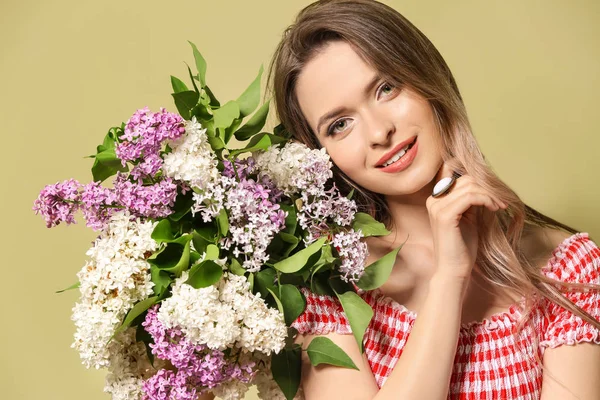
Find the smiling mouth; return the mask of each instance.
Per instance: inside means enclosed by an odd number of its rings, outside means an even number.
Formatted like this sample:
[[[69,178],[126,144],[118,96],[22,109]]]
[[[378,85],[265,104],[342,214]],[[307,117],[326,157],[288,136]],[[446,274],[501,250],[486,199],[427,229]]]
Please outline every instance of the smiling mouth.
[[[376,166],[376,168],[385,168],[395,163],[407,154],[409,151],[415,144],[417,140],[416,136],[415,139],[410,143],[400,150],[384,163],[380,165]]]

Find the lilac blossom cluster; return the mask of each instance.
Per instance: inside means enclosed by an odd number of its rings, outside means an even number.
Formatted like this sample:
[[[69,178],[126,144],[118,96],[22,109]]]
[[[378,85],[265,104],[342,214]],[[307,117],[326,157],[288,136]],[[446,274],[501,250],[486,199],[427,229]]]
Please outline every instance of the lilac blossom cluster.
[[[164,324],[158,319],[158,304],[148,311],[146,318],[142,325],[151,336],[154,342],[150,344],[153,354],[161,360],[169,361],[174,369],[161,369],[143,383],[144,400],[166,400],[174,398],[181,400],[195,400],[198,395],[232,380],[248,384],[254,376],[255,362],[248,359],[241,362],[237,359],[238,354],[231,354],[227,356],[223,351],[212,349],[202,344],[193,344],[185,335],[179,327],[166,328]]]
[[[320,197],[311,196],[305,192],[301,193],[302,206],[298,214],[298,222],[302,228],[307,231],[306,244],[311,243],[320,237],[327,234],[331,228],[331,224],[334,223],[342,227],[347,227],[352,223],[357,209],[356,203],[340,194],[335,185],[330,189],[326,190],[324,189]]]
[[[336,233],[333,237],[332,244],[338,252],[342,263],[338,270],[341,274],[341,279],[347,282],[355,282],[360,279],[364,272],[366,259],[369,254],[367,244],[362,241],[363,235],[361,231],[348,230]]]
[[[116,146],[115,152],[124,167],[130,161],[138,164],[131,170],[131,176],[135,179],[140,179],[146,177],[153,177],[162,168],[163,162],[160,154],[164,141],[177,139],[186,132],[183,118],[177,114],[167,112],[163,107],[158,113],[151,113],[147,106],[136,111],[126,124],[123,135],[119,138],[120,142]]]
[[[165,178],[152,185],[146,185],[128,180],[126,174],[118,173],[114,183],[114,188],[106,188],[101,186],[100,182],[93,182],[83,185],[73,179],[46,186],[34,202],[33,210],[44,217],[47,227],[54,227],[63,222],[67,224],[75,223],[74,215],[78,210],[82,211],[87,226],[95,230],[102,230],[115,212],[125,209],[129,210],[133,215],[141,217],[158,218],[165,217],[171,214],[177,193],[177,186],[171,178]]]
[[[231,184],[227,190],[224,205],[229,212],[229,217],[231,237],[225,238],[221,244],[224,249],[230,249],[233,245],[233,253],[235,257],[244,256],[243,266],[247,271],[254,272],[259,271],[263,265],[270,258],[266,250],[272,239],[285,225],[286,212],[282,210],[277,202],[282,194],[267,177],[263,177],[260,182],[244,177],[239,182],[233,179],[229,180]]]
[[[273,146],[264,151],[254,154],[258,170],[272,179],[278,188],[288,195],[304,192],[314,196],[319,196],[324,188],[326,183],[333,175],[331,170],[332,164],[324,148],[320,149],[310,149],[301,143],[289,142],[281,148],[277,146]]]

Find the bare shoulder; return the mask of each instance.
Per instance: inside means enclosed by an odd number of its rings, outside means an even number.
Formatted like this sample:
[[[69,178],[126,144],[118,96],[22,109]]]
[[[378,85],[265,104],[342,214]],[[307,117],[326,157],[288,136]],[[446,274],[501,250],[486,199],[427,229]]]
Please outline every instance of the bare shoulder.
[[[568,238],[573,235],[572,233],[550,227],[529,226],[524,231],[522,239],[522,248],[528,258],[531,262],[545,264],[552,255],[556,248]]]

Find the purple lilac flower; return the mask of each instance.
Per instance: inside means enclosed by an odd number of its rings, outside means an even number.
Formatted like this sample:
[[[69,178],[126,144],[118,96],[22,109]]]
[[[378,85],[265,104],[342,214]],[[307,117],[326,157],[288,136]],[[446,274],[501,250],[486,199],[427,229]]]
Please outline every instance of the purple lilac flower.
[[[115,207],[117,204],[117,197],[114,189],[102,187],[100,181],[96,182],[92,182],[84,186],[81,193],[81,203],[80,207],[86,221],[87,226],[95,230],[102,230],[106,225],[111,217],[120,207]]]
[[[143,178],[148,176],[152,177],[156,175],[163,165],[163,161],[159,154],[149,154],[138,164],[130,171],[130,174],[134,179],[139,180]]]
[[[338,252],[342,261],[342,265],[338,268],[341,274],[341,279],[347,282],[357,282],[364,273],[366,259],[369,253],[366,243],[362,242],[361,239],[363,236],[361,231],[356,231],[352,230],[350,231],[336,233],[333,237],[332,243]]]
[[[145,186],[139,183],[134,183],[128,180],[125,174],[118,173],[114,183],[115,193],[119,203],[127,208],[133,213],[139,216],[154,218],[166,217],[174,211],[171,209],[174,205],[177,194],[177,186],[171,178],[165,178],[154,184]]]
[[[46,185],[34,202],[33,210],[36,214],[40,214],[45,218],[47,228],[56,226],[63,222],[67,224],[75,223],[74,214],[79,207],[78,203],[80,199],[79,189],[80,185],[79,182],[73,179],[69,179],[52,185]]]
[[[136,179],[145,176],[154,176],[158,171],[162,165],[162,160],[159,156],[164,140],[174,140],[181,136],[185,131],[184,121],[182,117],[177,114],[167,112],[165,108],[161,108],[159,112],[155,113],[150,112],[149,108],[146,107],[136,111],[132,117],[127,121],[125,128],[124,133],[121,137],[121,141],[115,149],[117,157],[122,161],[124,167],[128,161],[134,161],[139,160],[142,162],[136,166],[132,172],[132,176]]]
[[[194,345],[189,341],[178,327],[168,329],[158,320],[157,315],[159,306],[157,305],[149,309],[142,326],[153,338],[154,344],[150,344],[153,354],[158,358],[169,361],[178,370],[174,371],[161,370],[155,375],[144,383],[143,389],[145,393],[144,399],[153,400],[174,398],[178,399],[195,399],[197,395],[233,379],[248,383],[253,379],[255,372],[255,363],[251,361],[239,364],[233,361],[227,360],[224,352],[217,350],[213,350],[204,345]]]
[[[280,205],[270,201],[271,189],[251,180],[241,180],[236,186],[229,188],[225,205],[229,212],[231,240],[224,241],[220,244],[227,249],[234,245],[233,254],[237,257],[242,253],[245,257],[243,267],[252,272],[260,269],[263,263],[270,259],[266,250],[272,239],[285,225],[285,218],[288,214],[280,209]]]
[[[321,236],[326,235],[330,228],[329,224],[334,223],[340,226],[348,226],[351,224],[357,209],[356,203],[352,200],[348,199],[340,194],[335,184],[331,189],[323,191],[320,197],[315,197],[311,196],[306,192],[302,193],[301,198],[303,203],[298,215],[298,221],[301,227],[308,231],[307,244],[316,240]]]
[[[246,179],[250,175],[256,173],[256,166],[255,160],[251,157],[244,159],[235,159],[235,166],[240,180]],[[222,175],[226,176],[230,178],[235,178],[235,173],[232,164],[229,160],[223,160],[224,168]]]

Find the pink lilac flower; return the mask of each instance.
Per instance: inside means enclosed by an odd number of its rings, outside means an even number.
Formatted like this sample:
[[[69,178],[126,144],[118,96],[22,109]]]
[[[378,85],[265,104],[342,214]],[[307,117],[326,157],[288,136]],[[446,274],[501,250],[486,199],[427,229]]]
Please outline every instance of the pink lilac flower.
[[[248,176],[256,172],[255,160],[251,157],[244,159],[235,159],[235,165],[239,180],[242,180],[248,178]],[[235,178],[235,173],[231,161],[227,160],[223,160],[224,168],[222,175],[226,176],[230,178]]]
[[[194,345],[189,341],[178,327],[166,329],[157,317],[158,304],[149,310],[141,326],[151,335],[154,343],[149,344],[153,354],[158,358],[169,361],[178,370],[174,371],[161,370],[145,382],[143,388],[145,394],[144,399],[152,400],[165,399],[195,399],[197,395],[233,379],[248,383],[253,379],[255,372],[255,363],[251,361],[237,364],[234,359],[227,360],[223,351],[209,349],[206,345]]]
[[[251,180],[244,179],[228,190],[225,206],[229,213],[231,239],[222,241],[221,246],[228,250],[234,244],[233,254],[237,257],[243,254],[245,258],[242,266],[251,272],[258,271],[269,258],[266,250],[272,239],[285,225],[285,220],[287,213],[280,209],[279,204],[274,203],[271,198],[271,189]]]
[[[132,117],[127,121],[123,134],[120,138],[121,142],[117,146],[115,150],[117,156],[122,162],[124,167],[128,161],[134,162],[139,160],[140,164],[136,165],[131,175],[136,179],[145,176],[154,176],[158,171],[162,165],[162,160],[159,155],[165,140],[174,140],[181,136],[185,131],[184,120],[180,115],[168,112],[162,107],[158,113],[151,113],[149,109],[150,108],[146,107],[136,111]]]
[[[303,192],[301,196],[302,202],[302,207],[299,211],[298,216],[298,222],[302,228],[308,231],[308,235],[305,240],[307,244],[316,240],[320,237],[327,234],[330,229],[330,226],[333,222],[339,226],[349,226],[352,222],[357,209],[356,203],[340,194],[335,184],[331,189],[323,191],[320,197],[316,197],[310,196],[307,192]]]
[[[79,182],[73,179],[69,179],[52,185],[47,185],[40,193],[38,197],[34,202],[33,210],[36,214],[40,214],[45,218],[47,228],[56,226],[63,222],[67,224],[76,223],[74,214],[79,207],[80,194],[79,189],[80,185]]]
[[[92,182],[84,186],[81,192],[81,203],[80,207],[86,221],[86,226],[98,231],[104,228],[114,213],[120,209],[117,205],[117,197],[114,189],[106,188],[99,182]]]
[[[343,231],[336,234],[333,237],[332,243],[338,252],[342,261],[342,265],[338,268],[341,274],[341,279],[347,282],[357,282],[364,273],[366,259],[369,253],[366,243],[362,242],[361,239],[363,236],[361,231],[352,231]]]
[[[165,178],[152,185],[143,185],[139,182],[135,183],[128,180],[125,174],[118,173],[114,183],[115,191],[118,203],[129,209],[129,211],[136,215],[152,218],[160,218],[168,216],[173,212],[172,208],[174,205],[177,194],[177,186],[171,178]]]

